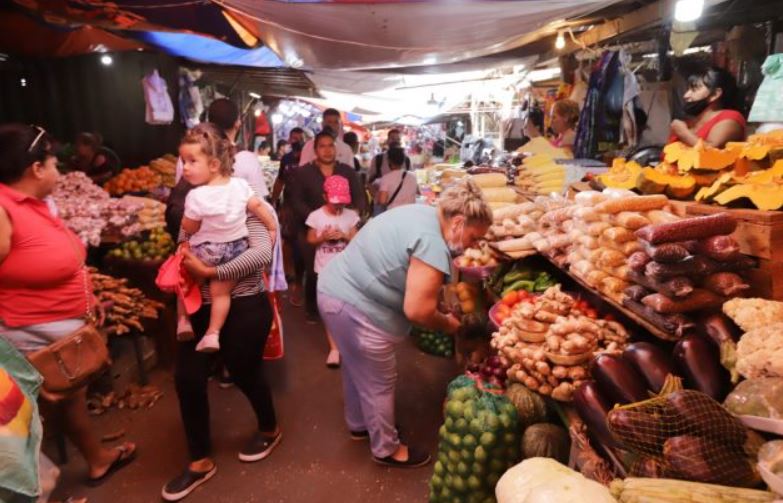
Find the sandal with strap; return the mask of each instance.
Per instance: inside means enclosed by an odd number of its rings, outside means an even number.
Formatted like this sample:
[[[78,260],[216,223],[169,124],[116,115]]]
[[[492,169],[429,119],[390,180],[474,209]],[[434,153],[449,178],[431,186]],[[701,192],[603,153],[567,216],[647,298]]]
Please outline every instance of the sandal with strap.
[[[101,476],[93,478],[89,478],[85,483],[90,487],[96,487],[101,485],[115,473],[135,460],[137,452],[137,449],[135,445],[131,443],[126,443],[116,447],[115,450],[120,451],[118,455]]]

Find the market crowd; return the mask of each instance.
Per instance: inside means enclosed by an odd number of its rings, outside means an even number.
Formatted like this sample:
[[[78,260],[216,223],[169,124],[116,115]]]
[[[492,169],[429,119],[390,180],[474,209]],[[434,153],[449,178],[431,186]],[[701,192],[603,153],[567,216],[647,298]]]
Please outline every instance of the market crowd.
[[[462,327],[459,317],[438,310],[439,290],[451,273],[451,260],[485,235],[492,221],[492,210],[472,181],[462,181],[442,192],[435,206],[415,204],[419,189],[398,130],[389,131],[386,148],[364,168],[357,161],[358,137],[344,132],[339,110],[324,110],[321,131],[309,140],[301,128],[293,128],[272,154],[270,144],[261,145],[262,154],[279,157],[280,170],[270,193],[261,174],[257,153],[237,148],[241,123],[238,106],[223,98],[210,105],[209,122],[191,129],[180,142],[176,185],[168,202],[167,225],[180,244],[177,254],[184,280],[201,284],[201,305],[182,303],[178,308],[175,380],[183,433],[187,440],[189,462],[161,490],[166,501],[179,501],[217,473],[211,436],[207,384],[216,352],[227,374],[246,397],[256,417],[256,426],[237,455],[242,462],[257,462],[269,456],[283,438],[261,358],[274,319],[262,271],[274,278],[282,273],[284,252],[292,265],[288,299],[293,306],[302,306],[309,322],[323,321],[327,367],[341,369],[347,434],[357,440],[368,440],[373,461],[390,467],[416,467],[430,462],[429,453],[401,441],[395,419],[396,351],[412,324],[453,335]],[[110,448],[103,445],[88,416],[85,383],[52,394],[51,384],[59,378],[57,366],[42,364],[53,347],[95,337],[100,310],[92,296],[84,246],[47,203],[58,179],[55,139],[42,128],[9,123],[0,127],[0,350],[6,371],[27,396],[34,396],[42,381],[41,410],[62,420],[64,430],[88,464],[87,483],[100,484],[142,454],[131,440]],[[671,138],[692,145],[701,139],[717,146],[745,137],[745,118],[731,108],[737,87],[725,72],[713,69],[691,78],[684,100],[691,122],[673,121]],[[100,181],[114,169],[115,160],[95,134],[79,136],[72,164]],[[551,120],[554,146],[571,149],[578,133],[579,106],[564,100],[554,105]],[[529,137],[544,135],[542,113],[531,110],[525,130]],[[21,487],[30,483],[30,474],[14,473]],[[23,448],[8,457],[30,455]],[[37,416],[39,408],[32,402],[29,409]],[[93,354],[99,368],[101,353]]]

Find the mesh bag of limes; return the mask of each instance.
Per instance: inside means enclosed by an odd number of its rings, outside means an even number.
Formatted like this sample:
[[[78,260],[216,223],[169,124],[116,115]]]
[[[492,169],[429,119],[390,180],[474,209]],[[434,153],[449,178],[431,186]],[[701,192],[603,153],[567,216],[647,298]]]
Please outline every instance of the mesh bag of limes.
[[[520,460],[520,439],[518,418],[516,409],[504,395],[495,393],[493,389],[484,389],[469,377],[462,375],[449,384],[444,414],[444,422],[439,431],[439,450],[430,484],[429,502],[442,502],[486,503],[495,502],[494,491],[496,483],[505,471]]]
[[[415,338],[417,347],[426,353],[442,357],[451,357],[454,353],[454,341],[453,337],[447,335],[439,332],[434,332],[418,328],[414,328],[412,334]]]

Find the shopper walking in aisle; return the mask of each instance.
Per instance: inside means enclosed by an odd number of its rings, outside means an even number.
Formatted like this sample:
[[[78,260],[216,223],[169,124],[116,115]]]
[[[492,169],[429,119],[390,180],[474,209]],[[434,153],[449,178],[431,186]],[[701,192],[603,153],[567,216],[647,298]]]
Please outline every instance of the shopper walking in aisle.
[[[345,207],[351,204],[350,186],[348,180],[338,175],[333,175],[325,179],[323,190],[326,202],[323,206],[309,215],[306,222],[308,233],[307,237],[308,243],[316,248],[314,264],[314,272],[319,275],[330,261],[343,251],[356,234],[360,220],[359,214],[355,211]],[[340,362],[339,352],[328,329],[326,333],[330,351],[327,357],[326,364],[328,368],[339,368]]]
[[[277,208],[281,224],[281,232],[285,245],[285,253],[290,253],[290,260],[294,269],[294,280],[289,282],[289,302],[295,307],[302,307],[302,286],[306,269],[303,257],[301,253],[301,247],[298,243],[298,234],[303,231],[297,227],[291,202],[290,185],[287,183],[292,173],[299,165],[301,153],[304,143],[305,134],[303,128],[295,127],[289,133],[289,139],[290,151],[281,158],[278,173],[272,190],[272,202]]]
[[[0,335],[24,354],[39,350],[85,327],[85,312],[96,307],[85,265],[86,252],[83,242],[58,218],[53,216],[44,199],[52,192],[58,179],[57,162],[53,149],[53,140],[41,127],[16,124],[0,125],[0,256]],[[63,417],[66,432],[88,464],[88,484],[99,484],[136,457],[136,445],[130,441],[113,448],[104,447],[88,416],[85,386],[64,399],[51,405],[52,412]]]
[[[316,299],[316,290],[317,276],[314,270],[315,248],[307,242],[305,221],[310,214],[325,204],[323,186],[325,179],[333,175],[339,175],[349,180],[352,206],[360,215],[364,213],[366,205],[366,199],[362,184],[352,166],[341,163],[336,158],[335,141],[331,133],[321,132],[314,139],[317,157],[315,161],[299,167],[289,181],[291,201],[294,215],[294,225],[300,230],[297,240],[306,266],[305,281],[305,300],[306,314],[309,322],[315,323],[319,317]]]
[[[353,153],[353,164],[356,171],[359,172],[361,171],[362,167],[361,163],[358,157],[360,145],[359,142],[359,138],[357,134],[353,132],[346,132],[343,137],[344,142],[350,147]]]
[[[471,181],[462,181],[442,193],[437,208],[421,205],[407,205],[387,212],[369,222],[343,252],[329,263],[321,275],[318,287],[318,305],[325,324],[340,350],[346,422],[352,438],[359,440],[369,437],[373,459],[378,463],[394,467],[415,467],[427,464],[430,455],[401,443],[395,424],[396,346],[405,340],[411,324],[452,334],[460,328],[460,321],[454,316],[441,313],[437,310],[440,288],[450,273],[452,258],[484,236],[492,221],[492,213],[479,188]]]
[[[388,174],[391,169],[389,162],[389,151],[393,148],[398,148],[402,149],[402,141],[400,131],[396,129],[392,129],[388,131],[387,140],[387,149],[374,157],[370,171],[368,183],[372,184],[377,180]],[[404,170],[410,170],[411,166],[410,158],[404,156]]]
[[[350,147],[343,140],[343,129],[340,111],[332,108],[325,110],[322,115],[322,123],[323,131],[330,131],[334,140],[336,152],[336,160],[341,163],[352,167],[354,154]],[[315,145],[315,138],[305,144],[302,151],[300,162],[301,166],[308,164],[316,160],[317,156]]]
[[[403,168],[406,158],[405,154],[402,148],[398,147],[391,147],[388,152],[388,160],[390,171],[380,179],[378,194],[378,203],[382,210],[395,208],[403,205],[415,203],[416,197],[419,193],[418,184],[415,174]]]

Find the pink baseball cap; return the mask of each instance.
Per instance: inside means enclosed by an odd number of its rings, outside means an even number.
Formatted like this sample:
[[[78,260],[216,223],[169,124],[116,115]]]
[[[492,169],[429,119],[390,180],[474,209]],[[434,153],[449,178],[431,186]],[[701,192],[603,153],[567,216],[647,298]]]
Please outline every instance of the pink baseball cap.
[[[346,178],[338,175],[333,175],[325,179],[324,188],[328,202],[334,204],[351,204],[351,198],[349,182]]]

